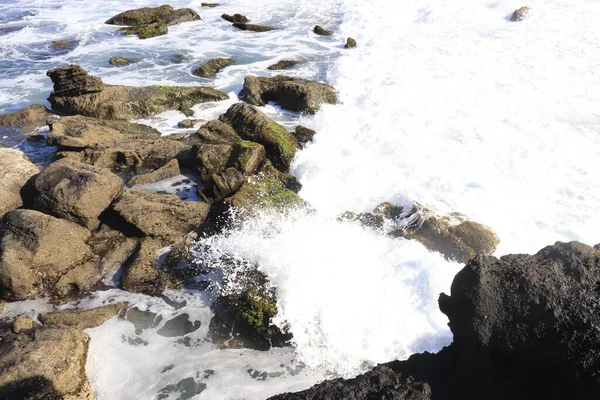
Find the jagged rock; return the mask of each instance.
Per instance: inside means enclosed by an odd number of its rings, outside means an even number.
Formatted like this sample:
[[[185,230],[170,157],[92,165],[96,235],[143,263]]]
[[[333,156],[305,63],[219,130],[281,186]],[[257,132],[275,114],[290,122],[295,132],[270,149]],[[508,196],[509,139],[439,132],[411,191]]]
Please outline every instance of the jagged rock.
[[[263,113],[254,107],[244,103],[236,103],[230,107],[224,115],[221,115],[220,120],[231,125],[241,138],[262,144],[265,148],[267,155],[277,168],[284,170],[288,170],[298,147],[298,143],[294,137],[283,127],[270,119]]]
[[[516,22],[524,20],[527,16],[530,10],[530,8],[525,6],[518,9],[514,11],[511,17],[511,21]]]
[[[47,329],[40,328],[31,332],[18,334],[4,334],[0,344],[0,398],[7,399],[29,399],[94,400],[94,395],[85,373],[85,367],[89,338],[85,333],[73,328]]]
[[[131,60],[129,58],[123,57],[111,57],[109,60],[109,64],[112,65],[121,66],[125,66],[131,64]]]
[[[332,31],[326,30],[320,26],[318,25],[316,25],[313,30],[314,33],[321,36],[330,36],[334,33]]]
[[[258,143],[249,141],[243,141],[236,144],[233,149],[234,150],[228,164],[236,169],[245,175],[253,175],[261,167],[266,160],[266,152],[264,146]]]
[[[12,331],[17,334],[24,332],[30,331],[31,330],[35,327],[36,323],[30,318],[26,316],[20,316],[15,319],[15,320],[12,325]]]
[[[278,75],[272,78],[264,77],[256,77],[250,76],[245,78],[243,88],[239,95],[241,99],[253,105],[260,106],[266,105],[269,101],[273,101],[280,105],[284,109],[300,112],[314,113],[325,103],[334,104],[337,100],[337,95],[334,88],[324,83],[304,79]]]
[[[149,184],[164,180],[173,177],[177,176],[182,174],[181,173],[178,162],[175,158],[163,166],[149,173],[135,176],[128,181],[129,186]]]
[[[19,110],[9,114],[0,115],[0,126],[12,128],[18,128],[22,130],[31,130],[37,127],[45,125],[48,118],[54,116],[54,114],[47,110],[44,106],[36,104]]]
[[[127,307],[125,303],[117,303],[87,310],[71,309],[59,310],[46,314],[40,316],[40,320],[44,327],[70,327],[82,330],[97,327],[118,314]]]
[[[45,169],[35,178],[34,185],[37,195],[34,200],[34,205],[36,209],[74,222],[93,230],[100,225],[99,217],[122,192],[124,185],[121,179],[107,170],[65,158],[55,162]]]
[[[295,128],[294,135],[297,140],[302,143],[306,143],[312,141],[314,136],[317,132],[313,130],[299,125]]]
[[[115,121],[98,119],[79,116],[74,116],[70,117],[63,117],[57,120],[54,120],[49,123],[50,131],[48,135],[48,144],[63,147],[71,150],[76,149],[95,148],[93,149],[110,147],[126,139],[156,139],[161,136],[160,132],[153,128],[140,124],[123,121]]]
[[[151,8],[149,7],[125,11],[112,17],[105,22],[106,24],[134,26],[148,24],[157,21],[161,17],[176,11],[169,5],[161,5],[163,6]]]
[[[217,174],[223,171],[226,167],[233,149],[232,145],[222,144],[203,144],[198,146],[197,151],[197,167],[201,177],[206,182],[211,182],[213,174]]]
[[[259,32],[264,32],[273,30],[276,29],[268,26],[254,24],[240,23],[233,23],[232,26],[239,29],[246,31]]]
[[[351,48],[355,48],[357,47],[357,43],[356,40],[350,37],[348,37],[346,42],[345,47],[347,49]]]
[[[226,169],[222,172],[211,176],[214,183],[214,196],[216,200],[220,200],[231,195],[241,187],[244,181],[244,176],[236,169],[232,167]]]
[[[160,21],[154,23],[143,25],[128,27],[120,28],[119,31],[126,35],[137,35],[139,39],[148,39],[154,37],[165,35],[168,33],[168,28],[166,24]]]
[[[35,175],[39,173],[39,169],[33,164],[29,160],[25,154],[18,150],[5,148],[0,148],[0,218],[9,211],[17,209],[23,205],[22,192],[28,181]]]
[[[224,13],[221,17],[226,20],[232,23],[245,23],[249,21],[248,18],[243,15],[239,14],[229,15]]]
[[[114,210],[118,212],[123,219],[137,228],[145,235],[157,238],[163,238],[170,241],[181,240],[185,235],[199,227],[207,217],[210,206],[203,202],[183,201],[177,195],[161,194],[156,194],[141,190],[127,190],[114,206]]]
[[[158,86],[136,87],[104,85],[100,79],[89,75],[80,66],[71,65],[66,67],[54,69],[48,72],[54,84],[54,91],[48,99],[53,109],[63,113],[73,115],[78,114],[89,117],[113,120],[127,120],[148,117],[167,110],[179,110],[183,112],[188,112],[191,106],[199,103],[229,99],[226,94],[207,87],[178,87]]]
[[[76,224],[31,210],[18,210],[7,213],[0,226],[0,297],[12,300],[23,300],[46,296],[63,297],[88,289],[99,280],[98,266],[93,254],[86,242],[90,237],[90,231]]]
[[[230,144],[232,145],[242,141],[242,139],[236,132],[231,125],[217,120],[213,120],[200,127],[196,133],[194,139],[202,143],[213,144]]]
[[[281,70],[288,69],[298,64],[299,62],[295,60],[282,60],[272,65],[267,68],[269,70]]]
[[[233,64],[234,60],[231,58],[216,58],[212,59],[198,68],[194,69],[192,73],[197,76],[208,78],[214,75],[227,66]]]

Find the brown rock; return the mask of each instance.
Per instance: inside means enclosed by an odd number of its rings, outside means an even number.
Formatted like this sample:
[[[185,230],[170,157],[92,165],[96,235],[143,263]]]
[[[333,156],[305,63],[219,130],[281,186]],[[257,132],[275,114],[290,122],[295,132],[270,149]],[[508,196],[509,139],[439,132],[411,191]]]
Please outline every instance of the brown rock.
[[[207,217],[210,206],[204,202],[183,201],[177,195],[161,194],[156,194],[141,190],[127,190],[118,202],[114,205],[114,209],[129,223],[135,226],[145,235],[175,241],[182,239],[185,235],[199,227]]]
[[[321,36],[330,36],[334,33],[332,31],[326,30],[320,26],[318,25],[316,25],[313,30],[314,33]]]
[[[530,8],[525,6],[518,9],[514,11],[511,17],[511,21],[516,22],[524,20],[527,16],[530,10]]]
[[[129,58],[123,57],[111,57],[109,60],[109,64],[112,65],[121,66],[125,66],[131,64],[131,60]]]
[[[191,129],[192,128],[198,123],[203,121],[204,120],[192,119],[186,119],[179,122],[178,123],[178,127],[181,128]]]
[[[312,141],[314,136],[317,132],[313,130],[299,125],[295,128],[294,135],[299,142],[304,143]]]
[[[214,195],[216,200],[220,200],[232,195],[234,193],[241,187],[244,181],[244,176],[236,169],[231,167],[218,174],[214,174],[212,178],[214,185]]]
[[[126,303],[116,303],[88,310],[70,309],[54,311],[48,314],[41,315],[40,320],[44,327],[69,327],[81,330],[97,327],[118,314],[127,307]]]
[[[174,177],[182,174],[179,167],[179,163],[175,158],[163,166],[149,173],[135,176],[129,180],[128,185],[131,186],[148,184],[153,183]]]
[[[208,3],[204,2],[200,4],[202,5],[200,6],[205,7],[213,8],[221,5],[219,4],[221,3]]]
[[[5,148],[0,148],[0,218],[7,212],[16,209],[23,205],[21,193],[27,182],[35,175],[39,173],[39,169],[29,161],[26,155],[18,150]]]
[[[49,76],[54,84],[54,89],[51,96],[59,97],[62,96],[77,96],[87,94],[92,94],[101,92],[104,88],[104,84],[100,78],[88,75],[87,71],[77,65],[67,65],[69,66],[47,70],[47,76]]]
[[[48,167],[36,177],[34,184],[37,194],[34,203],[36,209],[77,223],[92,230],[97,228],[100,224],[99,217],[122,192],[124,185],[122,180],[108,170],[65,158],[55,162]]]
[[[194,139],[199,142],[209,144],[228,144],[232,145],[242,141],[242,139],[236,132],[231,125],[218,120],[213,120],[200,127],[196,133]]]
[[[9,114],[0,115],[0,126],[15,128],[19,128],[22,130],[32,130],[37,127],[44,126],[48,118],[55,115],[41,105],[36,104],[19,110]]]
[[[223,144],[203,144],[198,146],[197,151],[197,167],[201,177],[206,182],[210,182],[212,178],[213,174],[217,174],[223,171],[226,167],[233,149],[231,145]]]
[[[254,24],[240,23],[233,23],[232,27],[233,26],[237,28],[245,31],[262,32],[270,31],[276,29],[268,26]]]
[[[189,8],[184,8],[178,9],[170,13],[165,14],[160,17],[160,20],[168,26],[172,26],[186,22],[191,22],[201,20],[200,16],[193,10]]]
[[[149,7],[125,11],[112,17],[105,22],[106,24],[134,26],[148,24],[156,21],[163,16],[171,13],[175,11],[170,5],[161,5],[163,6],[151,8]]]
[[[86,243],[90,236],[90,232],[79,225],[31,210],[18,210],[7,213],[0,226],[0,297],[12,300],[32,299],[44,296],[65,297],[74,292],[85,291],[99,280],[98,266],[90,248]]]
[[[281,70],[288,69],[298,64],[298,61],[292,60],[282,60],[272,65],[267,68],[269,70]]]
[[[17,334],[28,331],[32,330],[35,327],[36,323],[30,318],[26,316],[18,316],[13,323],[12,327],[12,331]]]
[[[266,160],[266,152],[264,146],[258,143],[249,141],[243,141],[234,145],[234,151],[232,157],[230,158],[229,165],[233,167],[245,175],[251,175],[257,172],[257,171],[263,164]]]
[[[234,60],[231,58],[216,58],[210,60],[206,63],[195,69],[194,69],[192,73],[197,76],[208,78],[213,76],[223,69],[227,66],[233,64]]]
[[[166,24],[161,21],[143,25],[128,27],[120,28],[118,31],[123,33],[125,35],[136,35],[142,40],[164,35],[168,34],[168,28]]]
[[[91,248],[93,253],[97,256],[100,261],[100,266],[101,276],[116,272],[120,267],[124,265],[137,249],[139,240],[137,238],[127,237],[120,232],[109,228],[103,224],[100,229],[92,235],[88,243]]]
[[[248,18],[243,15],[239,14],[229,15],[224,13],[221,17],[226,20],[232,23],[245,23],[249,21]]]

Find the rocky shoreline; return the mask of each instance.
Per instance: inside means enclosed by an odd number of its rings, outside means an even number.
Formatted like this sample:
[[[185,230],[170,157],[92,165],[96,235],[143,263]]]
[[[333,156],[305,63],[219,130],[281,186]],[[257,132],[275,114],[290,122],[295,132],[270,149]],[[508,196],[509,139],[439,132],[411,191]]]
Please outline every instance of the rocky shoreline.
[[[190,117],[195,104],[228,100],[228,95],[209,87],[150,86],[142,87],[108,85],[76,64],[51,69],[46,73],[55,86],[48,99],[51,109],[38,104],[0,117],[0,126],[24,132],[47,124],[46,146],[56,150],[52,163],[34,164],[21,151],[0,147],[0,313],[7,302],[47,298],[55,305],[79,299],[92,291],[105,290],[108,277],[122,290],[156,296],[170,289],[202,287],[203,266],[191,265],[198,236],[209,237],[264,210],[284,214],[298,209],[311,212],[310,204],[298,195],[301,185],[288,171],[297,151],[319,133],[299,125],[292,133],[256,108],[272,102],[289,111],[310,114],[338,101],[336,90],[326,83],[282,75],[272,77],[246,76],[237,102],[218,118],[202,123],[193,134],[182,133],[164,137],[156,129],[128,121],[175,109]],[[354,379],[326,381],[304,392],[279,395],[276,399],[347,399],[596,398],[600,393],[600,322],[597,311],[600,280],[600,244],[593,248],[577,242],[554,244],[533,255],[493,256],[500,239],[488,228],[457,213],[441,217],[419,203],[407,209],[391,203],[383,203],[369,213],[346,212],[338,217],[339,222],[356,224],[400,240],[414,240],[447,259],[467,265],[454,279],[450,295],[440,294],[439,308],[449,319],[455,342],[436,354],[414,354],[409,360],[385,363]],[[153,325],[155,317],[121,302],[89,310],[55,310],[35,320],[23,315],[0,323],[0,398],[94,399],[85,371],[89,336],[82,330],[95,327],[116,316],[139,326]],[[216,291],[208,337],[216,347],[266,350],[291,344],[292,334],[272,321],[277,314],[277,292],[254,264],[236,278],[236,291]],[[165,6],[126,11],[109,19],[106,24],[127,26],[123,32],[144,39],[168,33],[167,26],[201,20],[196,11]],[[193,175],[197,200],[151,190],[145,185]],[[193,70],[194,75],[209,78],[236,61],[230,58],[216,58]],[[250,23],[245,15],[222,15],[238,29],[260,33],[277,28]],[[201,323],[178,317],[168,321],[163,329],[191,333]],[[282,60],[268,69],[288,69],[299,63],[295,60]],[[513,21],[521,21],[529,10],[525,7],[514,12]],[[201,122],[189,119],[180,122],[181,128],[194,128]],[[333,33],[317,25],[314,34],[327,37]],[[345,48],[356,48],[356,41],[348,37]],[[119,59],[110,64],[125,65],[131,60]],[[241,261],[225,259],[224,264]]]

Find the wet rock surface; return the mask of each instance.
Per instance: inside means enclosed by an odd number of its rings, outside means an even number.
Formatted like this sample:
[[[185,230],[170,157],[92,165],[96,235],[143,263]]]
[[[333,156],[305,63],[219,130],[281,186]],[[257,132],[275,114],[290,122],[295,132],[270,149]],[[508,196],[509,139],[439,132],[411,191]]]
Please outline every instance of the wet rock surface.
[[[524,20],[527,16],[530,10],[530,8],[526,6],[524,6],[514,11],[512,15],[511,16],[510,20],[514,22],[518,22]]]
[[[223,14],[221,17],[227,21],[228,21],[232,23],[245,23],[249,21],[249,19],[245,16],[237,13],[233,15]]]
[[[193,70],[193,74],[197,76],[208,78],[213,76],[227,66],[233,64],[234,60],[231,58],[216,58],[211,60],[197,68]]]
[[[125,310],[126,304],[122,303],[117,303],[88,310],[71,309],[59,310],[40,316],[40,321],[44,327],[53,327],[58,328],[71,327],[80,330],[97,327],[116,315]]]
[[[31,163],[25,154],[17,150],[4,148],[0,148],[0,218],[9,211],[15,210],[23,205],[22,193],[27,183],[34,176],[39,173],[38,167]]]
[[[22,130],[31,130],[37,127],[45,125],[48,118],[55,115],[41,105],[36,104],[16,111],[8,114],[0,115],[0,127],[18,128]]]

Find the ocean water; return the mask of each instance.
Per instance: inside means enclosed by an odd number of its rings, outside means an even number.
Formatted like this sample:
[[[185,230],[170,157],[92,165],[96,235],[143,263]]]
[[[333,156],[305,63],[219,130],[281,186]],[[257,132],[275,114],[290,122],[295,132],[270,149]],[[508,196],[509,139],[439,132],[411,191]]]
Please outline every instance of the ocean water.
[[[315,213],[296,212],[284,217],[266,213],[240,227],[200,241],[197,256],[217,268],[222,254],[256,262],[278,292],[279,324],[289,324],[295,346],[271,351],[219,350],[205,340],[210,318],[211,293],[186,290],[165,293],[164,299],[113,291],[95,293],[85,301],[60,307],[88,307],[124,300],[162,316],[161,322],[138,333],[130,321],[115,319],[88,331],[92,338],[86,370],[98,399],[260,399],[285,391],[300,390],[328,377],[352,377],[373,365],[422,351],[435,351],[452,342],[446,319],[436,306],[439,292],[448,292],[453,276],[461,267],[413,242],[390,237],[336,220],[343,211],[368,212],[384,200],[407,205],[415,200],[443,216],[457,211],[495,230],[501,241],[496,254],[533,252],[556,241],[578,240],[592,245],[600,241],[597,227],[600,223],[600,45],[600,4],[597,0],[457,1],[438,0],[224,1],[220,8],[201,8],[199,1],[170,1],[174,7],[191,7],[200,12],[203,21],[172,27],[168,35],[143,41],[118,35],[103,21],[122,10],[165,3],[158,1],[0,1],[0,85],[0,111],[8,111],[45,100],[51,88],[46,69],[75,62],[112,84],[145,85],[151,84],[208,85],[230,93],[231,101],[195,106],[195,118],[210,120],[233,104],[246,74],[276,75],[265,68],[280,59],[292,58],[306,61],[286,74],[325,81],[337,88],[341,104],[326,106],[314,116],[299,116],[269,105],[262,110],[291,129],[299,123],[318,130],[315,140],[298,153],[291,169],[303,185],[300,194],[314,207]],[[219,18],[222,13],[245,13],[255,23],[268,24],[282,29],[262,34],[237,31]],[[237,62],[214,79],[195,78],[190,70],[208,58],[231,55]],[[165,322],[182,314],[201,322],[199,329],[183,337],[162,337],[158,332]],[[183,114],[173,111],[142,121],[170,134]],[[47,304],[12,304],[5,313],[46,311]],[[138,61],[122,69],[108,65],[109,56],[125,55]],[[516,23],[510,21],[511,12],[525,4],[531,8],[526,20]],[[54,40],[78,40],[73,50],[54,50],[48,43]],[[334,31],[333,37],[319,37],[310,32],[316,23]],[[346,36],[356,37],[358,49],[344,50]],[[171,62],[174,55],[182,56],[181,63]]]

